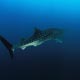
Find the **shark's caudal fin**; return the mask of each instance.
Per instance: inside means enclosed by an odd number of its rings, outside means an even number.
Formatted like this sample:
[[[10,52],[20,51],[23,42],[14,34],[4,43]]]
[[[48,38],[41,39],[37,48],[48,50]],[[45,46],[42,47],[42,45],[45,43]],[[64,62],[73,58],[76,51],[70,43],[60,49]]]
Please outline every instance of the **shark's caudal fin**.
[[[4,37],[0,36],[0,40],[5,46],[7,48],[9,52],[10,57],[13,58],[13,52],[12,48],[13,48],[12,44],[9,43]]]

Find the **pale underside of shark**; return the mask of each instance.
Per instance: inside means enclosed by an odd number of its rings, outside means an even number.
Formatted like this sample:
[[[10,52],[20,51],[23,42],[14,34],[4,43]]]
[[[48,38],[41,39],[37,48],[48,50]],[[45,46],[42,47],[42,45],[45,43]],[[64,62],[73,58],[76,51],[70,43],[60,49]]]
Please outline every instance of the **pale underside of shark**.
[[[32,46],[36,46],[40,45],[46,41],[51,40],[55,40],[60,43],[62,43],[61,37],[63,36],[63,29],[54,28],[50,28],[45,30],[42,30],[35,28],[34,34],[30,37],[27,39],[25,38],[20,41],[19,44],[13,45],[8,42],[4,37],[0,36],[0,39],[9,51],[10,55],[13,56],[13,54],[14,50],[19,48],[23,50],[25,50],[27,47]]]

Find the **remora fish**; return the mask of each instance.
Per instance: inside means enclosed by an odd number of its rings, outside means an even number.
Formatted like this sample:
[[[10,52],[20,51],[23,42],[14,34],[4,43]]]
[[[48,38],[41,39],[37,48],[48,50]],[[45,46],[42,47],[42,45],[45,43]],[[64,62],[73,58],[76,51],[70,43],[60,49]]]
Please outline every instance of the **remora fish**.
[[[9,42],[2,36],[0,36],[0,40],[5,46],[8,50],[11,57],[12,59],[13,57],[13,52],[17,49],[19,48],[23,50],[30,46],[36,46],[40,45],[46,41],[51,40],[56,40],[58,42],[62,43],[62,40],[61,42],[60,37],[62,37],[64,31],[63,30],[63,29],[54,28],[50,28],[45,30],[41,30],[37,28],[35,28],[34,34],[30,37],[27,39],[23,39],[23,40],[18,43],[20,44],[14,45],[13,45]]]

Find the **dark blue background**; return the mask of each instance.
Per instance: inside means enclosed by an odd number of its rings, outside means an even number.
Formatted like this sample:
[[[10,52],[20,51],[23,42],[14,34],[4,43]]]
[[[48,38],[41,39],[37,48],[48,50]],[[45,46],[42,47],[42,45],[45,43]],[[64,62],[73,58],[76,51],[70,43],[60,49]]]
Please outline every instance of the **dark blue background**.
[[[34,27],[37,27],[43,30],[43,29],[56,27],[58,28],[62,28],[65,30],[63,44],[60,44],[53,41],[49,41],[37,47],[30,47],[25,50],[26,51],[16,50],[14,53],[14,58],[15,59],[11,60],[9,54],[8,56],[8,52],[4,46],[0,43],[0,80],[8,79],[13,80],[17,79],[26,80],[31,80],[35,79],[40,80],[47,80],[45,79],[52,80],[72,80],[78,78],[77,80],[79,79],[80,71],[80,1],[78,0],[0,0],[0,35],[2,35],[13,44],[19,43],[18,42],[19,40],[24,37],[29,37],[34,31]]]

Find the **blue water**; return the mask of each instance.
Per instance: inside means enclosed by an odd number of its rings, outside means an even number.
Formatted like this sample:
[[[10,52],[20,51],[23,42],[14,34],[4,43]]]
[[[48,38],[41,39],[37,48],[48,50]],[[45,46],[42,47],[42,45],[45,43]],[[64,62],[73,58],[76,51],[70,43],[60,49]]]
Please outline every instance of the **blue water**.
[[[7,50],[6,49],[2,43],[0,43],[0,80],[6,80],[4,79],[13,80],[34,80],[58,80],[71,80],[76,79],[74,80],[79,80],[80,70],[80,1],[78,0],[0,0],[0,35],[4,36],[5,38],[13,44],[16,44],[22,38],[31,36],[34,31],[34,27],[40,28],[41,29],[54,28],[54,27],[58,28],[62,28],[65,30],[63,44],[60,44],[53,41],[49,41],[37,47],[30,47],[25,50],[26,51],[16,50],[14,53],[14,58],[15,59],[11,60]]]

